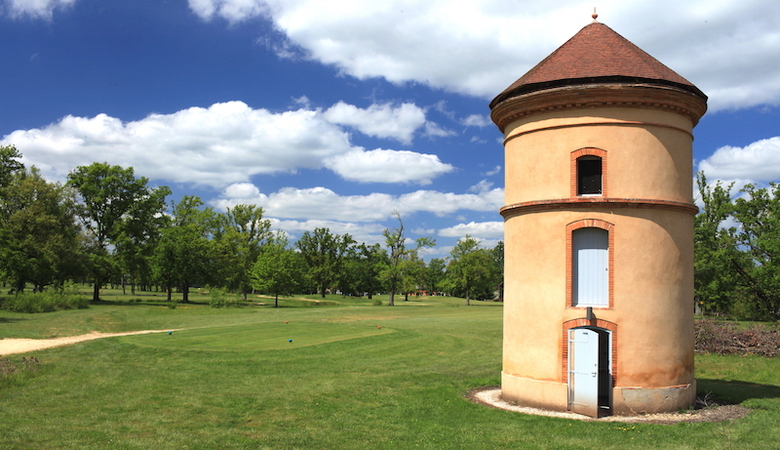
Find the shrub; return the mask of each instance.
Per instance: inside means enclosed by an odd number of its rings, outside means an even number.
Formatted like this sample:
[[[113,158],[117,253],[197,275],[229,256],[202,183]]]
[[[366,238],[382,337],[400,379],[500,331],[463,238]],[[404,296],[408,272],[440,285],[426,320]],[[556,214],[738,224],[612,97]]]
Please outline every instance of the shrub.
[[[39,313],[70,309],[84,309],[88,307],[88,298],[78,294],[72,283],[68,283],[59,289],[48,290],[41,293],[21,293],[0,297],[0,308],[9,311],[27,313]]]
[[[242,300],[240,295],[232,295],[222,288],[211,288],[209,291],[210,300],[209,301],[209,306],[213,308],[238,307],[242,305]]]

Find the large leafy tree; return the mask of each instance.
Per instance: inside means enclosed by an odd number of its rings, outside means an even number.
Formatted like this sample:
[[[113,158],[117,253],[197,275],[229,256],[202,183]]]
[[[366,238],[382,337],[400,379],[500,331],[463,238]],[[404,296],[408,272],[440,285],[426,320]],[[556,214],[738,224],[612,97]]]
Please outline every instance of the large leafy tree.
[[[139,229],[132,231],[138,234],[146,233],[145,226],[153,227],[155,223],[143,221],[143,217],[151,217],[164,212],[165,197],[171,192],[167,187],[150,188],[145,177],[136,178],[132,167],[124,168],[103,163],[94,163],[88,166],[80,166],[68,175],[68,185],[74,188],[80,201],[79,215],[91,241],[91,249],[88,260],[94,282],[93,300],[98,302],[100,287],[112,274],[117,268],[117,263],[110,252],[109,246],[115,246],[127,232],[130,222],[136,223]]]
[[[357,242],[348,234],[340,235],[331,233],[328,228],[316,228],[313,233],[307,231],[299,239],[296,244],[308,268],[308,273],[314,283],[317,287],[323,298],[325,298],[326,292],[333,282],[337,281],[349,248]]]
[[[732,311],[739,286],[738,268],[744,266],[744,255],[736,246],[736,228],[726,226],[734,211],[730,193],[733,184],[724,187],[720,182],[709,185],[704,173],[699,172],[697,176],[698,190],[704,207],[694,220],[694,254],[695,258],[694,273],[695,297],[703,311],[713,313],[728,313]]]
[[[442,283],[445,278],[446,261],[441,258],[432,258],[428,263],[425,270],[424,286],[430,293],[441,291],[442,287]]]
[[[248,292],[252,289],[251,274],[253,265],[260,255],[262,247],[268,240],[270,236],[270,221],[263,218],[263,209],[254,205],[236,205],[225,212],[217,215],[217,226],[214,235],[219,251],[222,270],[220,283],[234,291],[240,292],[246,302]]]
[[[381,276],[386,283],[389,293],[389,299],[388,304],[393,307],[395,303],[395,294],[404,287],[404,279],[410,271],[416,267],[414,263],[409,263],[410,257],[415,256],[419,250],[426,247],[433,247],[435,244],[435,240],[429,237],[425,237],[417,239],[415,248],[407,248],[407,239],[402,218],[398,212],[394,212],[393,217],[397,219],[399,224],[397,228],[389,228],[384,230],[385,244],[388,250],[388,260],[386,268],[382,271]]]
[[[379,293],[382,287],[382,282],[380,278],[381,269],[386,266],[387,260],[387,254],[379,244],[368,245],[362,243],[354,248],[354,252],[347,268],[344,272],[350,276],[351,283],[350,287],[354,294],[359,295],[367,295],[368,299],[372,299],[375,294]]]
[[[182,293],[182,302],[189,303],[189,289],[192,284],[206,284],[214,280],[215,268],[215,249],[210,237],[216,226],[215,214],[211,208],[201,208],[203,204],[202,200],[195,196],[185,196],[173,209],[169,225],[162,230],[161,236],[155,248],[152,259],[152,268],[155,278],[167,289],[169,302],[173,287],[177,285]]]
[[[280,232],[269,239],[268,244],[263,247],[251,271],[251,283],[253,288],[263,292],[269,293],[275,297],[274,307],[278,307],[278,300],[280,295],[290,295],[296,293],[300,288],[302,284],[304,265],[301,255],[288,247],[288,241],[285,233]]]
[[[75,220],[75,204],[68,190],[61,185],[50,183],[43,179],[38,170],[33,167],[28,171],[21,170],[12,174],[3,190],[3,199],[0,205],[0,267],[11,280],[15,290],[21,293],[27,283],[33,283],[35,290],[42,290],[45,285],[52,284],[61,285],[65,280],[79,275],[81,243],[79,229]]]
[[[138,281],[142,280],[148,284],[151,280],[151,273],[150,260],[163,228],[169,224],[169,218],[163,212],[165,208],[165,197],[171,193],[166,186],[150,191],[150,195],[141,195],[132,205],[129,212],[120,223],[118,228],[120,232],[114,243],[119,266],[122,271],[122,288],[124,294],[126,275],[130,278],[131,293],[135,294],[135,287]]]
[[[698,173],[697,182],[704,209],[695,217],[695,290],[696,298],[704,312],[719,313],[730,313],[751,318],[780,320],[780,184],[770,183],[768,187],[760,187],[750,184],[741,189],[737,198],[732,198],[733,184],[724,187],[720,182],[708,184],[704,173]]]
[[[495,278],[495,264],[489,252],[481,247],[476,239],[466,235],[463,239],[459,240],[449,255],[451,259],[447,269],[447,283],[451,292],[457,295],[463,295],[466,299],[466,305],[470,305],[470,298],[485,299],[491,297]]]
[[[408,301],[409,295],[418,291],[425,284],[426,266],[424,261],[419,257],[417,249],[411,249],[408,253],[406,258],[401,263],[401,267],[403,271],[403,276],[399,285],[399,292],[404,294],[404,301]]]
[[[780,319],[780,184],[770,183],[769,188],[758,188],[750,183],[740,191],[744,194],[734,201],[733,218],[741,225],[733,231],[737,248],[742,250],[745,257],[732,261],[738,277],[741,289],[753,298],[752,305],[755,309],[754,313],[758,316],[776,320]]]

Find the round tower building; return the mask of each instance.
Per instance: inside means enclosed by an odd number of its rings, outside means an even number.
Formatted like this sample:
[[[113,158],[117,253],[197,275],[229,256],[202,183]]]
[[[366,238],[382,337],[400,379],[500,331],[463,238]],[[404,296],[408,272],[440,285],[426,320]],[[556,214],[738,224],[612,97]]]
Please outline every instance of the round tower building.
[[[705,112],[707,98],[699,89],[596,19],[495,98],[490,104],[491,118],[505,136],[505,206],[500,210],[505,222],[505,289],[502,391],[505,398],[524,405],[591,415],[667,412],[690,406],[695,402],[693,316],[693,219],[698,210],[692,201],[692,129]]]

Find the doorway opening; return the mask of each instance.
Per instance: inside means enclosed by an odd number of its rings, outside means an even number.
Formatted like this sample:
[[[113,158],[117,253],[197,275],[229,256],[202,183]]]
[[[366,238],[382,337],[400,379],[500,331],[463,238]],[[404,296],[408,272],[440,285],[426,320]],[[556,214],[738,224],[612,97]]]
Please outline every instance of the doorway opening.
[[[612,336],[609,330],[596,327],[580,327],[569,329],[568,337],[568,409],[573,412],[596,418],[612,414]]]

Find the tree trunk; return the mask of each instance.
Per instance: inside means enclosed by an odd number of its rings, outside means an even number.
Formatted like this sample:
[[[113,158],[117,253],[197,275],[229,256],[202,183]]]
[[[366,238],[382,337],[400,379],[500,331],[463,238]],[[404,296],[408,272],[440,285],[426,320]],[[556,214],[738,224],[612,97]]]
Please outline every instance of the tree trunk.
[[[189,291],[189,287],[188,283],[184,283],[182,287],[182,295],[183,293],[182,302],[184,303],[188,303],[189,301],[188,297]]]
[[[276,293],[275,298],[275,308],[278,308],[278,293]]]
[[[173,286],[169,285],[166,290],[167,290],[167,301],[170,302],[172,301],[172,287]]]
[[[99,279],[96,278],[93,287],[93,301],[97,302],[100,301],[100,288],[101,284]]]

